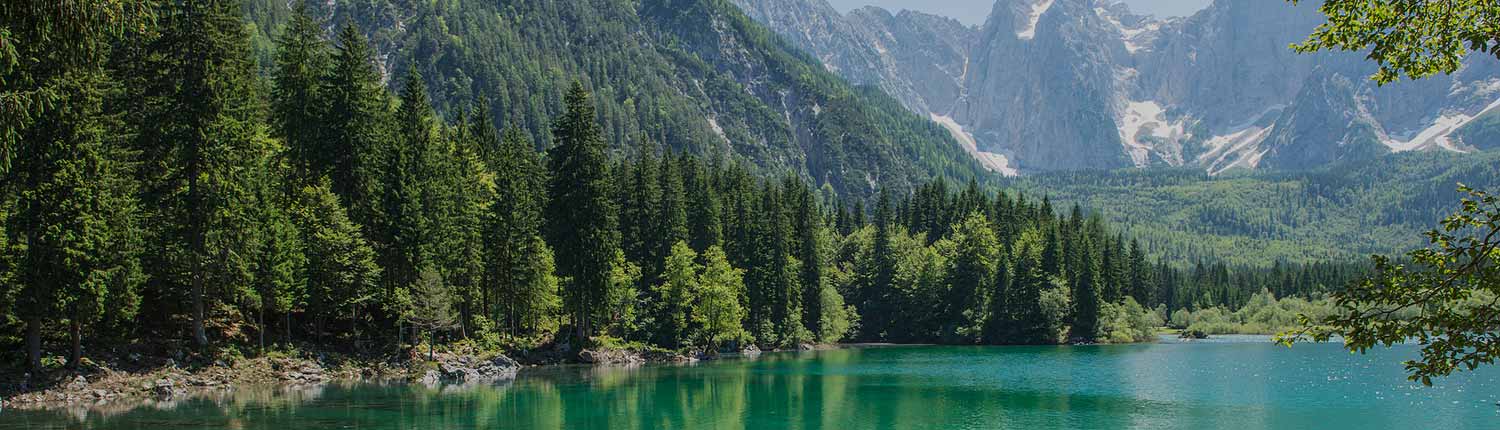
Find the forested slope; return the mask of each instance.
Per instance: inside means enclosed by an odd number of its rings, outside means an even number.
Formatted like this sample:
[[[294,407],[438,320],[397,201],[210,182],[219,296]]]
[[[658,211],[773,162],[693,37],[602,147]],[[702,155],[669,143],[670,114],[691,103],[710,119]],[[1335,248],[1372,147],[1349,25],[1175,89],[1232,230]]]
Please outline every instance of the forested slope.
[[[1263,267],[1277,260],[1304,261],[1347,261],[1377,254],[1395,255],[1425,243],[1423,233],[1458,208],[1457,183],[1488,189],[1500,185],[1500,151],[1471,154],[1420,152],[1400,153],[1355,163],[1348,163],[1308,172],[1232,172],[1214,177],[1191,169],[1056,173],[1011,180],[1003,186],[1035,194],[1046,194],[1063,204],[1078,203],[1129,229],[1153,255],[1184,266],[1200,259]]]
[[[903,189],[935,177],[962,180],[985,173],[941,128],[903,109],[897,102],[877,90],[854,88],[746,17],[734,6],[722,0],[540,0],[409,2],[378,0],[365,2],[317,2],[309,6],[330,33],[341,24],[354,23],[370,38],[389,81],[396,82],[410,65],[424,75],[439,113],[450,117],[480,99],[492,102],[491,121],[521,127],[541,149],[553,145],[549,121],[563,110],[563,91],[573,79],[582,79],[593,94],[606,139],[615,153],[629,153],[644,136],[677,150],[713,157],[742,157],[766,172],[796,174],[853,196],[870,196],[880,183]],[[289,10],[285,1],[251,0],[245,11],[257,32],[252,43],[262,59],[269,58],[276,32],[285,25]]]

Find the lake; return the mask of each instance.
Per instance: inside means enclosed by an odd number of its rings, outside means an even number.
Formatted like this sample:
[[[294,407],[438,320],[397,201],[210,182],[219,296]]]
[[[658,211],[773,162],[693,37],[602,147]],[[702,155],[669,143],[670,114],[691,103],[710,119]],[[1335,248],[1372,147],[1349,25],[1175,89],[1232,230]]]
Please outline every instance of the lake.
[[[650,366],[631,368],[552,367],[524,371],[516,381],[490,386],[432,388],[404,385],[355,384],[298,389],[244,389],[221,396],[139,406],[0,412],[0,429],[94,428],[101,429],[576,429],[887,429],[1122,429],[1453,429],[1500,428],[1500,369],[1488,368],[1435,381],[1434,388],[1406,381],[1400,362],[1417,354],[1414,345],[1377,350],[1367,355],[1351,355],[1335,344],[1300,344],[1291,350],[1269,343],[1265,337],[1225,337],[1216,341],[1183,343],[1168,339],[1156,344],[1105,346],[999,347],[904,346],[767,354],[753,360],[728,360],[685,366]]]

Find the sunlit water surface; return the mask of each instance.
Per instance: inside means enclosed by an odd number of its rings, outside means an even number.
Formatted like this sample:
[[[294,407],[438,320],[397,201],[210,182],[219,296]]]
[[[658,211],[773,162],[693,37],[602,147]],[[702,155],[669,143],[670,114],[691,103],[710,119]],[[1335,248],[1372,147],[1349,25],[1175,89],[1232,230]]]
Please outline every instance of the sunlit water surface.
[[[656,429],[667,428],[720,429],[1121,429],[1463,429],[1500,428],[1500,369],[1485,369],[1435,381],[1434,388],[1406,382],[1400,362],[1417,354],[1412,345],[1355,356],[1332,344],[1279,347],[1260,337],[1230,337],[1218,341],[1115,346],[1000,347],[879,347],[800,353],[767,354],[756,360],[729,360],[692,365],[627,368],[558,367],[524,371],[516,381],[492,386],[431,388],[405,385],[336,385],[297,390],[240,390],[226,395],[146,405],[0,412],[0,428],[195,429]]]

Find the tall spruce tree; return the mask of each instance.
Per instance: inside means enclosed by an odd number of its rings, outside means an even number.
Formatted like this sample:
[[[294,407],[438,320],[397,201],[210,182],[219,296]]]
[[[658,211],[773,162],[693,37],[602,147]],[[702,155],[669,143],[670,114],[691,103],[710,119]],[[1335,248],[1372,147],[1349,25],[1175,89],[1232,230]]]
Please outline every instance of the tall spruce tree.
[[[558,272],[566,281],[563,297],[565,311],[572,317],[572,323],[580,340],[586,341],[601,330],[610,318],[608,304],[613,289],[621,288],[612,278],[620,248],[615,207],[610,198],[612,189],[605,147],[590,95],[579,82],[574,82],[565,97],[566,112],[554,122],[553,133],[557,145],[550,150],[548,161],[551,174],[548,190],[546,235],[557,256]]]
[[[823,221],[814,195],[804,187],[797,187],[793,203],[794,234],[796,246],[796,257],[801,263],[801,270],[798,276],[801,292],[802,321],[810,333],[822,333],[823,312],[825,281],[825,269],[828,263],[824,255],[825,243]]]
[[[404,80],[401,104],[395,116],[398,143],[388,158],[385,170],[382,225],[386,242],[382,248],[381,264],[384,269],[387,294],[412,286],[423,267],[436,270],[433,254],[434,225],[442,220],[434,220],[437,187],[441,186],[437,163],[441,154],[434,117],[422,76],[414,69],[410,69]]]
[[[888,190],[882,189],[879,194],[874,216],[875,234],[870,252],[869,266],[858,268],[864,285],[859,288],[859,313],[865,316],[865,324],[862,328],[865,339],[876,340],[883,339],[884,332],[888,330],[894,316],[890,301],[894,298],[893,285],[896,267],[896,263],[891,244],[892,229],[897,227],[892,217],[893,208]],[[863,225],[862,214],[863,210],[862,204],[856,204],[856,225]]]
[[[394,142],[387,126],[391,123],[390,103],[380,72],[376,69],[374,54],[360,30],[350,22],[339,31],[330,74],[326,78],[321,93],[327,104],[321,137],[333,190],[348,207],[351,219],[364,227],[370,240],[389,241],[386,237],[373,234],[380,232],[384,178],[387,158],[392,155]]]
[[[113,39],[150,15],[150,5],[132,1],[109,0],[85,3],[58,3],[47,1],[22,1],[0,8],[0,76],[0,148],[0,172],[5,174],[6,249],[19,254],[6,255],[14,286],[0,294],[0,302],[12,299],[13,315],[23,319],[27,367],[40,369],[43,322],[53,317],[66,318],[70,341],[69,362],[75,366],[81,360],[83,331],[112,318],[117,325],[131,318],[139,305],[137,286],[141,283],[139,205],[133,195],[136,188],[129,176],[135,154],[118,144],[119,124],[106,120],[104,105],[109,78],[103,67]]]
[[[687,158],[681,165],[683,166],[687,199],[686,208],[689,227],[690,242],[695,250],[704,253],[711,247],[722,245],[723,229],[721,222],[721,205],[709,173],[702,162],[695,158]]]
[[[325,146],[328,142],[323,133],[326,128],[324,120],[328,106],[322,87],[331,65],[322,27],[310,13],[305,2],[298,2],[284,31],[276,40],[275,66],[272,75],[274,86],[271,95],[272,118],[275,134],[284,139],[297,176],[309,180],[316,177],[331,168],[340,148]]]
[[[155,288],[159,290],[180,290],[185,283],[192,309],[192,339],[199,348],[209,345],[205,325],[208,308],[248,289],[252,237],[245,237],[253,230],[249,207],[253,204],[253,177],[269,147],[261,105],[255,91],[255,72],[239,2],[228,0],[208,0],[170,4],[163,15],[161,34],[152,44],[154,67],[168,71],[145,92],[151,112],[139,116],[140,142],[146,161],[148,206],[156,210],[152,218],[159,221],[153,254],[164,256],[150,267]]]
[[[494,309],[495,319],[514,335],[530,334],[553,309],[557,298],[557,282],[552,273],[554,262],[551,251],[541,237],[543,201],[545,197],[546,175],[538,155],[525,135],[516,128],[507,128],[490,162],[496,175],[496,197],[487,216],[485,284],[496,288]],[[476,136],[483,136],[491,132],[479,132]]]
[[[1071,338],[1087,341],[1091,341],[1098,337],[1099,333],[1100,312],[1104,299],[1102,292],[1102,265],[1100,251],[1086,240],[1081,244],[1083,249],[1078,275],[1072,282],[1072,317]]]

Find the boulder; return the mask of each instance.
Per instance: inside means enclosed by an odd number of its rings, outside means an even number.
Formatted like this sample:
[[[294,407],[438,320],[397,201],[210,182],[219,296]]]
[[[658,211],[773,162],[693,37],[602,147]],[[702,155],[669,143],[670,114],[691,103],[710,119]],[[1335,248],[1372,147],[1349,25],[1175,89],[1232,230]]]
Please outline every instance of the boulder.
[[[171,396],[176,394],[176,387],[172,380],[163,378],[156,381],[152,386],[152,393],[159,396]]]
[[[740,351],[741,355],[748,357],[754,357],[759,356],[762,352],[757,346],[753,344],[749,344]]]
[[[1209,335],[1201,330],[1184,330],[1179,337],[1183,339],[1197,340],[1208,339]]]
[[[578,358],[580,362],[592,364],[641,364],[645,361],[641,356],[633,352],[625,350],[601,350],[583,349],[579,354]]]

